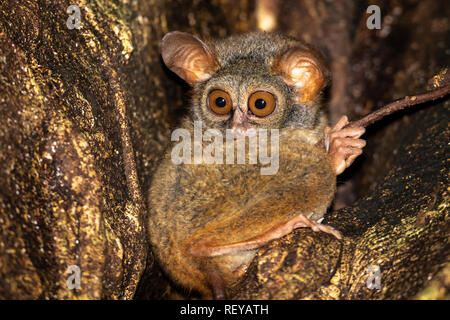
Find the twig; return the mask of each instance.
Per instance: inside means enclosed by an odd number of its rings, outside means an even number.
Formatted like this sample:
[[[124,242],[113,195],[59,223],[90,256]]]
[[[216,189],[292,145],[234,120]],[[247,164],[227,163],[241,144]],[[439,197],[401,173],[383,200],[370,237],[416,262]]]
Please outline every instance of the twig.
[[[347,124],[346,128],[357,127],[366,127],[375,122],[390,114],[408,107],[426,102],[435,100],[441,98],[450,93],[450,84],[447,84],[441,88],[431,91],[425,93],[420,95],[411,96],[407,96],[401,99],[388,104],[381,108],[356,121]]]

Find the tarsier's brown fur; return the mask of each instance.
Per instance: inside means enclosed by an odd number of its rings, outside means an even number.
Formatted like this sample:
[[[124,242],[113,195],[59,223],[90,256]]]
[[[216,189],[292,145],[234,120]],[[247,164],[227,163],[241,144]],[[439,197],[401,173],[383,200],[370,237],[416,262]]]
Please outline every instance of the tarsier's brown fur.
[[[284,235],[296,227],[307,226],[333,233],[332,229],[314,222],[322,217],[333,198],[335,190],[336,170],[331,157],[323,148],[315,145],[324,135],[326,119],[318,101],[320,91],[326,83],[328,72],[319,54],[301,42],[278,34],[266,33],[255,33],[204,43],[195,37],[184,33],[169,33],[163,40],[162,51],[163,58],[168,67],[192,85],[193,92],[189,116],[183,120],[181,127],[186,129],[194,136],[193,121],[202,121],[203,129],[214,128],[220,130],[225,138],[225,129],[237,129],[238,134],[250,128],[279,129],[279,171],[272,175],[261,175],[261,164],[208,164],[173,164],[170,147],[153,178],[149,194],[149,232],[152,248],[163,268],[172,279],[186,288],[195,290],[205,297],[223,297],[222,291],[237,280],[245,271],[258,248],[273,239]],[[277,107],[270,116],[261,119],[247,118],[246,107],[249,94],[260,89],[270,91],[276,98]],[[233,102],[233,110],[229,118],[212,113],[207,104],[208,95],[215,87],[229,92]]]

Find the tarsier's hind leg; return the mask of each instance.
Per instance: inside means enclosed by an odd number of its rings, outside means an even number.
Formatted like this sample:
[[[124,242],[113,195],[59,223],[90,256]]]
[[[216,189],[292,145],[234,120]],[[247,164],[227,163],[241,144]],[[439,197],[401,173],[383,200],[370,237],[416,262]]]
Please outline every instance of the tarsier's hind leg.
[[[195,241],[188,249],[190,254],[197,257],[209,257],[211,258],[221,256],[241,256],[246,253],[261,247],[271,241],[282,237],[290,233],[297,228],[308,227],[317,232],[321,231],[332,235],[338,239],[342,239],[341,233],[330,226],[324,225],[308,218],[302,214],[298,214],[287,222],[275,227],[264,233],[246,240],[233,243],[220,245],[211,240],[207,237]],[[219,270],[212,264],[208,264],[203,267],[206,273],[207,277],[214,299],[222,300],[226,298],[225,284],[222,276]],[[239,259],[243,264],[235,270],[235,274],[244,274],[253,256],[249,254],[249,258],[247,262],[243,262],[243,260]]]
[[[298,214],[288,221],[271,229],[264,233],[246,240],[228,244],[223,244],[219,245],[214,243],[210,243],[207,237],[202,239],[198,240],[190,246],[189,251],[193,256],[202,257],[211,257],[229,254],[234,254],[243,251],[259,248],[268,243],[269,241],[280,238],[288,234],[297,228],[304,227],[310,227],[314,231],[322,231],[330,234],[334,236],[338,239],[342,239],[341,233],[330,226],[324,225],[308,218],[302,214]]]
[[[343,128],[349,123],[347,116],[342,116],[333,128],[326,127],[324,131],[325,135],[325,147],[331,159],[332,165],[337,175],[341,173],[352,164],[355,159],[362,153],[362,149],[366,144],[365,140],[359,138],[365,131],[364,127],[348,128]]]

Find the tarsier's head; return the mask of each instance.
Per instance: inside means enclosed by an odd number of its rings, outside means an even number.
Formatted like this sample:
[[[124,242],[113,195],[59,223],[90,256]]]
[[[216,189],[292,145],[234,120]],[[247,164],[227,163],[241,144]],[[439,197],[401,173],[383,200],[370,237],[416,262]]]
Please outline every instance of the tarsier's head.
[[[166,66],[193,87],[192,110],[194,120],[203,120],[207,127],[232,130],[237,137],[251,128],[281,128],[291,125],[308,127],[314,121],[315,101],[320,91],[327,84],[328,72],[320,54],[301,42],[278,34],[260,32],[237,36],[205,43],[194,35],[177,31],[166,34],[162,41],[162,56]],[[297,119],[295,124],[289,123],[293,119]]]

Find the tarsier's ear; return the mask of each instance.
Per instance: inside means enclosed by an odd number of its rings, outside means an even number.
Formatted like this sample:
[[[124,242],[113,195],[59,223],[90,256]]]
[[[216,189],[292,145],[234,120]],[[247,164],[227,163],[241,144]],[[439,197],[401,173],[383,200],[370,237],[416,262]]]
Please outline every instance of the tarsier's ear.
[[[325,86],[328,80],[328,70],[320,55],[307,48],[293,48],[284,52],[274,59],[272,66],[272,71],[282,76],[287,84],[295,87],[297,93],[296,102],[303,102],[303,103],[312,101]]]
[[[218,67],[218,63],[215,52],[197,37],[188,33],[175,31],[166,34],[162,39],[161,52],[164,62],[168,68],[191,85],[197,82],[200,82],[209,79]]]

